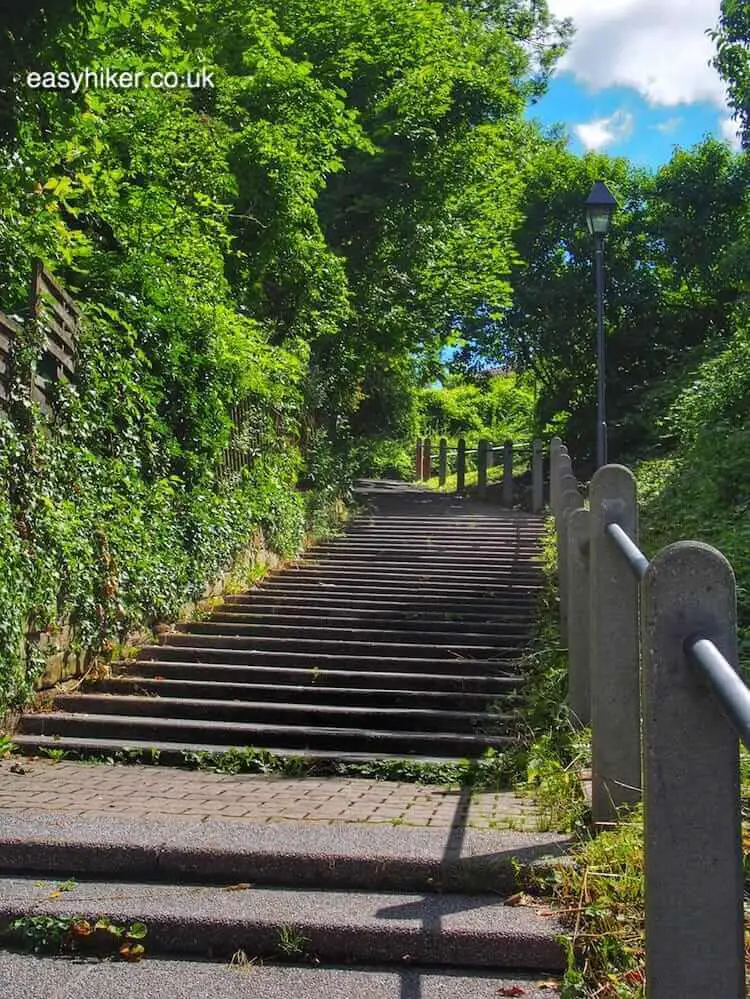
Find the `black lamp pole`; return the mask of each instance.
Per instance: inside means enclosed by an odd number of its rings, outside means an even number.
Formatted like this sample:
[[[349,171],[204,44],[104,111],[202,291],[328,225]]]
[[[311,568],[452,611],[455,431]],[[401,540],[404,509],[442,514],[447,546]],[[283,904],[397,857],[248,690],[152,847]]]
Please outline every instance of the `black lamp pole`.
[[[596,181],[585,203],[587,223],[590,233],[594,236],[595,246],[596,295],[597,307],[597,422],[596,445],[597,467],[602,467],[608,461],[607,452],[606,394],[606,367],[604,325],[604,241],[610,225],[612,215],[618,204],[603,182]]]
[[[603,263],[605,238],[603,233],[595,233],[595,247],[596,293],[597,303],[597,468],[607,464],[607,435],[605,382],[606,362],[604,328],[604,268]]]

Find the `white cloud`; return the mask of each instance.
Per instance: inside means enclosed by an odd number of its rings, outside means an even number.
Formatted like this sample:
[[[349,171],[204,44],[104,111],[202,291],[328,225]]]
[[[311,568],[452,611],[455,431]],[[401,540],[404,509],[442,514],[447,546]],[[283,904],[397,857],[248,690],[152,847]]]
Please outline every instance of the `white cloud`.
[[[597,91],[614,85],[634,88],[652,105],[670,107],[704,101],[726,108],[725,88],[716,70],[708,64],[715,53],[714,42],[704,33],[718,24],[721,0],[571,0],[549,0],[550,9],[556,17],[572,17],[577,29],[573,44],[559,65],[560,69],[570,71],[581,82]]]
[[[651,126],[652,129],[663,134],[670,134],[678,130],[683,123],[684,119],[680,116],[673,116]]]
[[[742,148],[738,130],[738,122],[730,116],[726,116],[721,119],[719,123],[719,129],[721,137],[730,144],[733,150],[739,152]]]
[[[622,110],[614,112],[611,116],[593,120],[587,123],[581,123],[573,127],[576,135],[587,150],[599,151],[631,135],[633,129],[634,119],[632,114]]]

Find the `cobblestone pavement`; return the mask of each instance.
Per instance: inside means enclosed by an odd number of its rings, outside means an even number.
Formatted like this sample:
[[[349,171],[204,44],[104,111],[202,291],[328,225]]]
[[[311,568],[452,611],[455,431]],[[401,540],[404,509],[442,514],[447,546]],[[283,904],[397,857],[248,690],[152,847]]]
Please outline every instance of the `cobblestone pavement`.
[[[418,827],[447,828],[458,825],[484,830],[509,828],[534,830],[537,826],[533,803],[512,793],[473,793],[467,788],[350,778],[289,778],[252,775],[226,775],[168,767],[96,764],[13,757],[0,761],[0,809],[28,813],[58,813],[83,816],[108,815],[201,822],[213,819],[238,822],[379,823]]]

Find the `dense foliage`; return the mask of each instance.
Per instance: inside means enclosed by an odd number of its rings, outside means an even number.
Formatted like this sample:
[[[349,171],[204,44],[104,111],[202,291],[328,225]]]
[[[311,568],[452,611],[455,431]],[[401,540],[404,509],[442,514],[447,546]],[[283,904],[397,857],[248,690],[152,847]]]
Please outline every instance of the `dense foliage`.
[[[82,304],[84,319],[76,385],[61,387],[51,434],[28,399],[29,375],[40,346],[40,331],[27,322],[13,377],[9,419],[0,419],[0,551],[0,707],[28,696],[36,633],[71,619],[79,645],[104,648],[123,631],[171,616],[261,528],[282,554],[296,550],[307,519],[343,487],[356,462],[365,467],[386,438],[411,436],[418,424],[419,386],[430,382],[444,347],[481,313],[507,305],[521,192],[520,163],[535,131],[522,117],[527,101],[540,92],[566,37],[539,0],[494,0],[490,3],[389,0],[287,0],[262,6],[218,0],[37,0],[0,21],[0,308],[26,321],[31,261],[39,256]],[[96,70],[195,73],[205,66],[214,83],[193,88],[32,86],[27,72]],[[240,478],[218,474],[230,433],[230,409],[237,402],[249,403],[256,460]]]
[[[745,0],[722,0],[719,29],[712,34],[718,50],[714,63],[728,85],[730,104],[739,123],[744,148],[750,148],[750,10]]]
[[[600,154],[577,157],[567,149],[563,137],[541,140],[528,164],[523,198],[524,218],[516,234],[519,260],[513,273],[514,293],[512,305],[476,328],[457,360],[467,369],[480,357],[502,361],[534,375],[538,381],[537,430],[545,436],[558,431],[567,438],[581,461],[593,452],[596,363],[593,249],[583,218],[583,202],[595,178],[604,177],[620,203],[605,250],[607,360],[606,373],[610,451],[615,460],[629,460],[652,447],[669,445],[668,429],[661,418],[680,387],[679,375],[719,352],[732,334],[735,308],[748,292],[750,203],[748,199],[749,159],[712,138],[689,150],[676,149],[672,159],[654,174]]]

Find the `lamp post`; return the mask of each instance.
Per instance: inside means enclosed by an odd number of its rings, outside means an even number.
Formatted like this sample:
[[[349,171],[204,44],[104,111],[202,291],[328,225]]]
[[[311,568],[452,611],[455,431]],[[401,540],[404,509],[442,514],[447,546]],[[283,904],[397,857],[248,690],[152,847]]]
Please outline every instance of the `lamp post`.
[[[617,202],[606,186],[602,181],[596,181],[585,203],[587,226],[595,241],[595,256],[597,313],[597,468],[607,463],[607,435],[605,389],[605,354],[603,285],[604,281],[603,263],[604,243]]]

